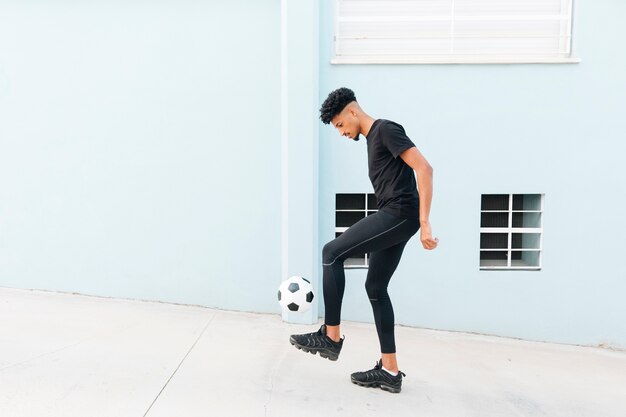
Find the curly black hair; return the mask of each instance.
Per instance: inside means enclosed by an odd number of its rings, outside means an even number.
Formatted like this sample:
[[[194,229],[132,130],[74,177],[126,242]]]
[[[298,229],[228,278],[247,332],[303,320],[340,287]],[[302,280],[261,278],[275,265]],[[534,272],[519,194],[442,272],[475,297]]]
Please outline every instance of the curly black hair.
[[[351,102],[356,100],[354,92],[348,88],[342,87],[331,92],[322,105],[320,109],[320,119],[325,124],[329,124],[334,117],[338,114]]]

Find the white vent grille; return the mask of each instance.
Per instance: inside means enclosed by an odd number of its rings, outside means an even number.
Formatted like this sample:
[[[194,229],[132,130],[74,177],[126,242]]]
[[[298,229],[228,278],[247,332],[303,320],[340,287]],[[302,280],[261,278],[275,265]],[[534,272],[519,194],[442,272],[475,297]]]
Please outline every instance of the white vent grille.
[[[359,193],[357,194],[336,194],[335,225],[335,237],[338,237],[350,227],[360,220],[377,212],[377,204],[375,195],[370,193]],[[349,258],[344,262],[344,268],[367,268],[369,263],[369,252],[363,255]]]
[[[481,199],[480,252],[480,269],[516,269],[537,270],[541,269],[542,254],[543,216],[544,194],[482,194]]]

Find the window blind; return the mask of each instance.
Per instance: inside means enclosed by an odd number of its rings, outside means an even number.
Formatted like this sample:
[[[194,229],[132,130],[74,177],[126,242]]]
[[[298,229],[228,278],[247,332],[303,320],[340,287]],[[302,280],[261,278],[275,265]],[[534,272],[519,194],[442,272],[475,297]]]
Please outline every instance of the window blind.
[[[430,62],[434,63],[529,62],[577,62],[571,55],[572,17],[572,0],[335,0],[335,51],[333,63],[393,63]]]

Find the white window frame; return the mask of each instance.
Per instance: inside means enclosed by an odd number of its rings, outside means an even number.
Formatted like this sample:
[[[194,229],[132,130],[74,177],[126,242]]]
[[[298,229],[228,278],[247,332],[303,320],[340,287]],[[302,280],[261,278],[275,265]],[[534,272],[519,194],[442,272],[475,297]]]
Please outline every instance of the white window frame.
[[[503,252],[507,252],[507,265],[484,265],[479,256],[479,270],[542,270],[543,246],[544,204],[545,198],[545,194],[541,193],[515,193],[507,195],[509,196],[508,210],[481,210],[481,218],[483,213],[500,213],[504,212],[508,213],[508,227],[480,227],[480,234],[489,233],[507,234],[507,248],[482,248],[479,243],[479,249],[481,253],[490,251]],[[540,206],[539,210],[513,210],[513,195],[540,195]],[[531,227],[522,228],[518,227],[513,227],[513,213],[538,213],[540,218],[540,227],[533,228]],[[513,234],[539,234],[538,248],[513,248]],[[526,251],[538,252],[538,265],[512,265],[512,252],[523,252]],[[503,193],[487,193],[480,195],[499,194],[505,194]]]
[[[338,212],[353,212],[364,213],[366,218],[369,213],[378,211],[377,207],[372,208],[368,207],[368,197],[375,194],[371,193],[363,193],[347,192],[345,193],[335,193],[335,200],[336,202],[337,195],[352,194],[362,195],[365,200],[365,209],[337,209],[337,205],[335,201],[335,219]],[[348,260],[353,260],[352,263],[356,259],[362,259],[360,258],[348,258],[344,264],[344,269],[367,269],[369,265],[369,257],[366,252],[364,255],[364,264],[348,264]],[[346,231],[349,227],[336,227],[336,220],[335,221],[335,232],[334,236],[337,236],[337,233],[342,233]]]
[[[453,0],[449,17],[444,19],[450,21],[450,36],[444,36],[437,34],[404,37],[397,35],[392,38],[379,37],[387,40],[391,46],[394,40],[400,41],[410,39],[421,39],[433,38],[450,39],[450,51],[446,53],[440,51],[430,55],[425,54],[409,55],[400,53],[387,55],[346,53],[340,54],[340,44],[343,38],[354,41],[373,39],[376,35],[368,35],[340,37],[340,23],[345,22],[391,22],[390,24],[410,21],[425,22],[441,21],[442,16],[407,17],[392,13],[388,16],[360,17],[340,16],[340,2],[368,1],[374,3],[383,3],[387,0],[334,0],[334,26],[333,57],[330,64],[511,64],[580,63],[580,59],[572,56],[572,42],[574,7],[574,0],[561,0],[561,13],[557,15],[538,16],[536,20],[560,20],[560,26],[561,52],[550,54],[514,54],[492,54],[482,53],[464,54],[454,53],[454,43],[456,39],[479,38],[484,35],[454,35],[455,21],[460,21],[461,17],[455,17]],[[518,34],[501,34],[496,37],[485,32],[484,39],[491,39],[520,38]],[[465,16],[465,20],[487,21],[494,20],[494,16]],[[543,34],[532,33],[520,39],[537,38],[547,38],[554,37]],[[502,19],[515,21],[518,16],[501,16]],[[401,0],[405,2],[412,0]]]

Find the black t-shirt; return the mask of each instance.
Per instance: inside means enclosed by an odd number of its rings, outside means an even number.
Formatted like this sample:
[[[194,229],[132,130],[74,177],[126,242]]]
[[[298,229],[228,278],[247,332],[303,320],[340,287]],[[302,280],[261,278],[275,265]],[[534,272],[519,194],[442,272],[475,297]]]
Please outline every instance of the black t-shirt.
[[[368,161],[369,175],[378,203],[378,209],[403,218],[419,218],[419,198],[414,171],[399,155],[404,151],[416,145],[407,136],[403,127],[395,122],[383,119],[376,119],[367,135]]]

